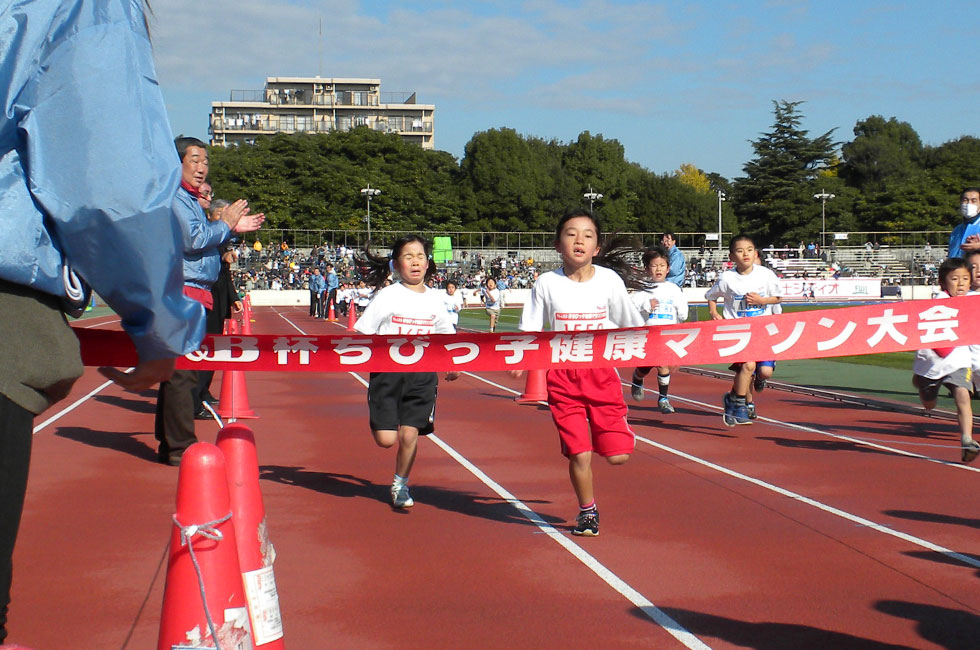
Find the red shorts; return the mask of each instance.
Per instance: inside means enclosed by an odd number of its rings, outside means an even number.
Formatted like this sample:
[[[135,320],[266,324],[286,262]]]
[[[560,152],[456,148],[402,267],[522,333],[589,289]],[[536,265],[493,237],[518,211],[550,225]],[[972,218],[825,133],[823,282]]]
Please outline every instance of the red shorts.
[[[635,435],[627,422],[627,407],[624,399],[620,377],[614,368],[599,368],[578,370],[550,370],[547,374],[548,401],[554,421],[559,433],[563,455],[569,456],[593,450],[603,457],[632,453],[635,446]]]

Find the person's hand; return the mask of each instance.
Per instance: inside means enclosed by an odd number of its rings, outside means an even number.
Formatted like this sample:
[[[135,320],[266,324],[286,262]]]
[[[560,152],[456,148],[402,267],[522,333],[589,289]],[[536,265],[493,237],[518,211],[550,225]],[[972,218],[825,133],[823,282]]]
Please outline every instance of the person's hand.
[[[649,302],[651,311],[655,311],[657,309],[659,302],[656,298],[651,298]]]
[[[220,218],[234,232],[242,217],[248,213],[248,203],[244,199],[240,199],[226,207],[221,211]]]
[[[458,379],[460,375],[460,371],[450,371],[446,373],[445,378],[446,381],[454,381]]]
[[[237,233],[243,233],[256,231],[260,228],[265,219],[264,213],[254,214],[246,214],[242,216],[234,230]]]
[[[513,379],[519,379],[523,376],[524,372],[523,370],[516,369],[514,370],[508,370],[507,372],[509,376]]]
[[[766,304],[765,300],[762,296],[755,292],[751,292],[745,295],[746,302],[751,305],[756,305],[758,306]]]
[[[712,320],[723,320],[723,316],[716,311],[713,311],[710,313]]]
[[[243,311],[243,305],[242,301],[238,300],[237,300],[232,304],[232,308],[231,308],[233,313],[239,313]]]
[[[114,382],[126,390],[132,392],[138,392],[151,387],[161,382],[169,380],[175,369],[175,358],[147,361],[140,361],[137,366],[127,373],[112,367],[101,367],[97,370],[108,379]]]
[[[965,242],[970,243],[980,243],[980,235],[974,234],[967,237],[966,236]]]

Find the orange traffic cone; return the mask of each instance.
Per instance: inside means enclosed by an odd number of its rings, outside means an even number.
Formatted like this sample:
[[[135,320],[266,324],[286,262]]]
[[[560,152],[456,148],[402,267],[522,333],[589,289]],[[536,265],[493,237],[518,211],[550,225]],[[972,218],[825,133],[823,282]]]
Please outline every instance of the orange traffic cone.
[[[243,309],[242,316],[242,324],[241,331],[243,335],[252,335],[251,320],[251,313],[248,311]]]
[[[334,300],[329,300],[328,318],[326,319],[330,322],[336,322],[337,320],[335,312]]]
[[[532,403],[547,400],[546,375],[547,371],[543,369],[537,369],[535,370],[528,370],[525,389],[523,394],[516,398],[517,403]]]
[[[253,419],[258,417],[251,408],[249,403],[245,375],[244,371],[236,370],[225,370],[222,374],[222,382],[218,410],[219,416],[226,419],[242,419],[249,418]],[[238,322],[232,319],[227,319],[226,324],[229,334],[238,334]]]
[[[254,435],[246,425],[232,424],[222,429],[217,436],[216,444],[225,456],[231,508],[238,546],[238,557],[244,583],[255,647],[270,650],[284,648],[282,624],[273,566],[275,551],[268,538],[264,506],[259,484],[259,475]]]
[[[192,445],[184,452],[179,469],[174,526],[171,538],[158,645],[158,650],[169,650],[175,646],[214,647],[216,642],[223,648],[252,647],[246,602],[237,554],[235,530],[232,522],[224,455],[215,445],[203,441]]]
[[[353,300],[348,301],[348,325],[347,329],[350,333],[354,331],[354,327],[356,320],[356,308]]]

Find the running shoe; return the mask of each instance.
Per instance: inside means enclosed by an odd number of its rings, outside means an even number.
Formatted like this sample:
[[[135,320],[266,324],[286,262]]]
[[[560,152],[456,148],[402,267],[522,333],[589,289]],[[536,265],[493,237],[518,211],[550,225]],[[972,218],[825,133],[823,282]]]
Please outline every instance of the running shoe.
[[[975,439],[967,445],[963,446],[961,460],[965,463],[972,463],[980,454],[980,444]]]
[[[748,412],[748,404],[743,400],[736,398],[732,400],[733,406],[732,415],[736,425],[751,425],[752,421]]]
[[[748,418],[752,420],[756,419],[757,416],[756,411],[755,404],[751,402],[746,402],[746,410]]]
[[[723,397],[723,407],[724,405],[723,421],[726,426],[733,427],[737,424],[734,413],[734,404],[730,393],[725,393]]]
[[[762,392],[766,387],[766,379],[758,376],[754,377],[753,385],[756,392]]]
[[[393,506],[397,508],[408,508],[414,506],[414,501],[410,495],[407,484],[406,484],[399,487],[395,485],[391,485],[391,493]]]
[[[631,394],[632,398],[636,401],[642,401],[644,398],[644,389],[642,381],[638,383],[634,380],[631,384]]]
[[[578,516],[576,526],[572,529],[572,534],[578,536],[599,536],[599,515],[595,508],[582,512]]]
[[[674,408],[666,397],[663,397],[658,400],[658,405],[659,409],[662,414],[671,414],[675,412]]]

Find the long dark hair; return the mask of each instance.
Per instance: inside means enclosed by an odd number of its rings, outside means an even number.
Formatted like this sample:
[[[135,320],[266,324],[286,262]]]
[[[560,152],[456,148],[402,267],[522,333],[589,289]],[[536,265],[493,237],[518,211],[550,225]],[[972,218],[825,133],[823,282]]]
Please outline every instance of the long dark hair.
[[[555,238],[556,243],[560,238],[562,230],[567,222],[574,218],[583,217],[590,219],[594,225],[599,246],[600,254],[593,258],[593,264],[601,265],[612,270],[619,275],[628,288],[637,289],[647,287],[649,283],[645,279],[644,274],[636,268],[635,263],[642,251],[637,241],[633,238],[615,234],[603,238],[602,226],[598,216],[590,210],[583,208],[576,208],[567,212],[560,218],[556,227]]]
[[[428,259],[428,263],[423,282],[428,282],[435,272],[435,265],[431,258],[431,244],[423,237],[416,235],[406,235],[393,242],[390,256],[376,255],[370,251],[370,241],[365,246],[363,256],[355,255],[354,262],[365,283],[372,286],[377,290],[381,288],[390,275],[394,272],[393,261],[397,259],[406,245],[413,242],[417,242],[421,244]]]

